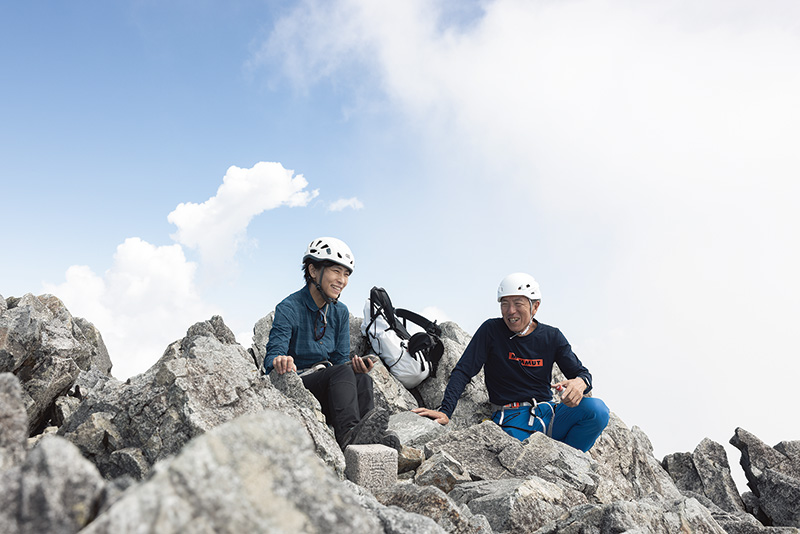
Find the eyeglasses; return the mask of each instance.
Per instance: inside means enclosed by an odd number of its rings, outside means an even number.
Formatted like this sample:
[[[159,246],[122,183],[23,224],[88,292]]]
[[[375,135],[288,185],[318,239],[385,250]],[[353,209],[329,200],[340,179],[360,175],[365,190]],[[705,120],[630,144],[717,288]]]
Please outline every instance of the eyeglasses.
[[[324,337],[327,325],[327,321],[325,313],[324,314],[321,308],[317,313],[315,317],[314,326],[314,340],[317,341],[321,340]]]

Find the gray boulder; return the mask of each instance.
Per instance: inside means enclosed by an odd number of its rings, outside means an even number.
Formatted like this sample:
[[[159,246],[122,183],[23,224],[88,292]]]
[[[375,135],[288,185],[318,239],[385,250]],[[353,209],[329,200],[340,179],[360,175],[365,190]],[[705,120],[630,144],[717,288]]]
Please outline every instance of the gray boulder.
[[[419,514],[429,517],[448,533],[465,534],[492,533],[491,527],[485,517],[472,514],[468,507],[461,507],[453,501],[441,490],[433,486],[420,487],[413,484],[397,484],[391,487],[375,492],[376,499],[385,506],[397,506],[408,512]]]
[[[507,447],[498,455],[498,461],[515,477],[525,478],[531,476],[536,476],[551,482],[577,491],[589,496],[594,495],[598,485],[597,464],[589,455],[537,432],[533,434],[523,442],[518,442]]]
[[[800,457],[797,453],[798,449],[798,442],[783,442],[771,448],[755,436],[741,428],[737,428],[730,442],[741,451],[741,464],[757,504],[755,512],[769,525],[792,527],[800,527],[800,508],[797,504],[800,500]]]
[[[297,421],[281,413],[266,411],[240,417],[194,439],[176,456],[157,464],[150,478],[128,491],[84,530],[82,534],[95,534],[212,532],[219,533],[262,532],[384,533],[379,520],[363,508],[352,490],[340,482],[315,454],[313,444],[307,432]]]
[[[83,373],[77,383],[86,396],[76,410],[59,430],[59,434],[76,444],[87,458],[94,462],[106,478],[128,475],[141,480],[155,462],[178,453],[190,439],[240,415],[272,409],[289,415],[302,423],[312,437],[318,454],[343,478],[344,458],[329,429],[319,422],[313,410],[291,401],[261,376],[252,359],[242,347],[235,342],[233,335],[221,319],[215,316],[209,321],[192,325],[185,338],[170,345],[162,357],[150,370],[124,383],[92,373]]]
[[[16,376],[10,373],[0,373],[0,471],[19,463],[25,458],[25,446],[28,434],[28,419],[23,398],[23,390]]]
[[[444,451],[439,451],[421,465],[417,471],[414,479],[414,483],[420,486],[425,486],[429,485],[437,487],[447,494],[458,484],[469,482],[472,480],[469,474],[460,463]]]
[[[4,490],[0,494],[0,532],[7,534],[43,532],[57,534],[73,534],[91,522],[102,503],[105,493],[105,482],[95,467],[81,455],[80,451],[70,443],[56,436],[48,436],[41,440],[31,451],[21,464],[0,472],[0,486]]]
[[[619,417],[612,412],[608,425],[588,454],[597,464],[598,485],[594,497],[598,502],[608,504],[621,500],[635,500],[655,493],[669,500],[681,499],[681,494],[672,479],[653,455],[653,447],[645,433],[635,426],[629,429]]]
[[[375,405],[388,410],[393,414],[407,412],[412,409],[418,407],[418,404],[409,390],[404,387],[403,384],[392,375],[382,361],[377,361],[370,373],[373,380]]]
[[[110,372],[111,362],[99,332],[88,321],[74,318],[59,299],[51,295],[34,296],[26,293],[22,298],[11,298],[4,300],[5,305],[0,311],[0,372],[9,372],[18,376],[23,388],[23,397],[28,415],[28,429],[30,434],[45,427],[51,414],[54,399],[69,390],[80,372],[95,369],[106,374]]]
[[[722,509],[714,503],[703,494],[682,490],[682,493],[688,498],[694,498],[703,506],[708,509],[714,519],[723,529],[727,534],[800,534],[800,529],[789,527],[782,527],[766,526],[750,513],[744,512],[730,512]]]
[[[457,503],[467,505],[473,513],[485,516],[495,533],[504,533],[533,532],[550,521],[558,519],[572,508],[588,502],[586,496],[579,492],[534,476],[527,479],[512,479],[469,482],[458,485],[447,495]]]
[[[257,361],[259,368],[263,370],[263,362],[266,355],[266,346],[269,339],[269,333],[272,327],[272,323],[274,319],[274,310],[266,316],[260,319],[255,323],[251,349],[252,353]]]
[[[368,339],[361,332],[361,327],[363,323],[363,318],[357,317],[350,313],[349,322],[351,345],[351,355],[355,355],[362,356],[373,352]]]
[[[385,506],[378,501],[370,491],[347,480],[342,482],[353,492],[357,500],[363,508],[376,516],[382,524],[385,534],[444,534],[446,531],[430,518],[420,514],[409,512],[397,506]]]
[[[425,456],[429,458],[440,451],[444,451],[459,462],[470,474],[473,479],[482,480],[495,480],[514,477],[513,473],[501,463],[498,457],[507,447],[519,447],[520,442],[507,434],[497,425],[489,420],[477,425],[460,430],[451,431],[436,439],[427,442],[424,447]]]
[[[714,519],[709,511],[696,500],[683,497],[672,500],[654,494],[643,498],[632,501],[620,501],[608,504],[588,504],[572,508],[569,513],[536,530],[534,534],[573,534],[614,532],[615,533],[661,533],[668,534],[682,532],[717,534],[726,533]]]
[[[405,411],[392,415],[389,420],[389,429],[396,432],[402,443],[407,446],[417,448],[421,448],[426,443],[446,433],[449,429],[449,425],[444,426],[426,417],[423,417],[410,411]]]
[[[770,520],[772,525],[793,527],[800,528],[800,479],[791,477],[771,468],[766,468],[759,479],[758,485],[759,493],[759,504],[762,511]]]
[[[730,466],[723,446],[711,440],[706,438],[696,447],[693,454],[681,453],[675,453],[664,458],[662,464],[682,492],[691,492],[703,494],[721,509],[730,513],[737,514],[745,512],[745,507],[731,475]]]
[[[757,494],[758,480],[765,469],[770,468],[792,478],[800,478],[800,443],[796,441],[784,441],[773,447],[769,446],[752,434],[741,428],[737,428],[730,441],[741,453],[741,465],[745,472],[751,489]]]

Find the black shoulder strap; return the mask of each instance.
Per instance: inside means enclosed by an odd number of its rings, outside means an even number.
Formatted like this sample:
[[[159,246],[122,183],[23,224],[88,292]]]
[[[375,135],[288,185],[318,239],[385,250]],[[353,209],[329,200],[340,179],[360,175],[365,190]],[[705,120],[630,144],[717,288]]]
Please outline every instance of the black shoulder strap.
[[[408,320],[423,328],[428,333],[438,337],[442,334],[441,329],[435,320],[433,322],[422,316],[414,312],[405,309],[397,308],[394,310],[396,315],[404,320]]]
[[[365,331],[368,331],[378,316],[383,315],[388,323],[390,329],[394,330],[400,338],[406,340],[410,338],[410,334],[407,331],[404,325],[398,322],[395,314],[396,310],[392,305],[391,299],[385,289],[380,287],[375,286],[370,291],[370,319]]]

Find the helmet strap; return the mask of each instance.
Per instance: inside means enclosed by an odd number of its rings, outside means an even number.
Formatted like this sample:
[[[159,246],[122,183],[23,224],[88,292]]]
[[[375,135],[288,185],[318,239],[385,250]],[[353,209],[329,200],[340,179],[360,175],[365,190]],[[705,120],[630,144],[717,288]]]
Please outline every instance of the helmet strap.
[[[320,283],[322,279],[324,272],[325,266],[320,264],[318,271],[317,277],[318,278],[314,280],[314,284],[317,290],[326,302],[326,309],[328,304],[335,304],[338,302],[338,298],[332,298],[327,296],[323,290]]]
[[[529,298],[531,318],[528,324],[523,331],[514,334],[508,339],[512,339],[518,336],[525,336],[528,332],[532,325],[534,321],[533,301]]]

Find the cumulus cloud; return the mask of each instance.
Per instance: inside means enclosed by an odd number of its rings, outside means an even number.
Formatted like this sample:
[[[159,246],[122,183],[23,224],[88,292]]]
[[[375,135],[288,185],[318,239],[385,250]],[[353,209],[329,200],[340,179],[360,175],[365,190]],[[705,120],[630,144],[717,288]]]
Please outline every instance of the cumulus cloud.
[[[117,247],[111,268],[100,276],[86,266],[71,266],[66,273],[65,282],[58,285],[45,284],[44,290],[59,296],[73,315],[83,317],[90,321],[100,330],[113,362],[112,374],[120,380],[147,370],[162,354],[167,345],[185,335],[186,329],[196,322],[208,319],[219,310],[203,301],[194,282],[197,264],[187,261],[180,245],[156,246],[137,238],[129,238]]]
[[[246,229],[252,218],[261,213],[281,206],[296,207],[305,206],[318,195],[318,190],[307,190],[308,183],[302,175],[293,176],[293,171],[285,169],[280,163],[260,162],[249,169],[232,166],[228,169],[222,184],[218,189],[216,195],[199,204],[190,202],[179,204],[168,216],[168,221],[179,228],[171,237],[177,242],[190,248],[198,250],[205,266],[221,268],[232,262],[235,254],[246,238]]]
[[[342,198],[330,203],[328,210],[333,212],[337,212],[349,208],[355,210],[359,210],[364,208],[363,203],[355,197],[347,199]]]

